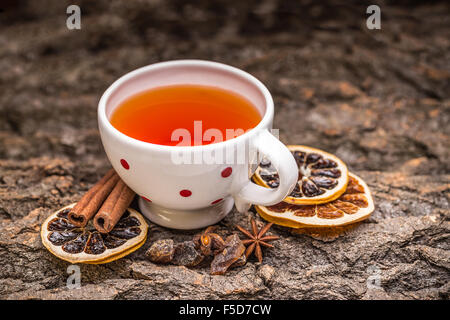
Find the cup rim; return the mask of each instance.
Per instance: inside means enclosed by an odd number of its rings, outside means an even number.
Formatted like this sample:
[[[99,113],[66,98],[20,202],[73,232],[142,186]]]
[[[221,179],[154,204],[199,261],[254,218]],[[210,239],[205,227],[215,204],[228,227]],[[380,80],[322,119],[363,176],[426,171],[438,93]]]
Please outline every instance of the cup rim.
[[[101,97],[98,104],[98,125],[120,140],[121,142],[133,144],[143,149],[157,151],[172,151],[189,152],[206,151],[217,148],[229,146],[243,141],[262,129],[267,128],[273,118],[274,110],[274,105],[272,97],[270,93],[264,84],[254,76],[238,68],[225,64],[213,61],[194,59],[184,59],[180,60],[173,60],[155,63],[136,69],[125,74],[113,82],[106,90]],[[216,68],[236,74],[253,84],[262,94],[264,98],[266,110],[261,120],[255,127],[241,135],[232,139],[210,144],[197,146],[172,146],[156,144],[139,140],[131,137],[123,133],[114,127],[106,116],[106,106],[112,93],[123,84],[135,77],[150,70],[176,66],[199,66]]]

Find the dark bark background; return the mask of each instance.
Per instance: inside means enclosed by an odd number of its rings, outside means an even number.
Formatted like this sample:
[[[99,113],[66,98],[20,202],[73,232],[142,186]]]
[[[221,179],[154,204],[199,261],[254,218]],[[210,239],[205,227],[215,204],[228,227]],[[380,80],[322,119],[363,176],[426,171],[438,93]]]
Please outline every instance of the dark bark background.
[[[450,8],[449,2],[373,1],[369,3],[353,1],[205,1],[58,1],[1,1],[0,18],[0,299],[50,298],[161,299],[188,298],[200,299],[235,298],[291,299],[448,299],[450,274],[449,207],[450,163]],[[155,239],[171,238],[177,241],[189,239],[196,232],[174,232],[151,224],[148,243],[130,256],[106,265],[81,265],[82,289],[69,291],[65,286],[68,264],[52,256],[40,243],[39,226],[51,212],[78,199],[109,167],[98,134],[96,116],[97,103],[104,90],[118,77],[131,70],[155,62],[181,58],[209,59],[229,64],[250,72],[266,84],[274,97],[276,108],[275,127],[280,129],[281,141],[290,144],[306,144],[335,153],[348,164],[349,168],[367,181],[376,202],[376,210],[370,218],[359,225],[326,234],[293,231],[282,227],[274,227],[272,232],[282,237],[274,249],[266,250],[263,265],[253,260],[223,276],[210,276],[208,266],[193,268],[154,265],[145,259],[144,252]],[[233,212],[219,224],[222,235],[231,234],[234,222],[246,226],[254,213],[240,214]],[[67,30],[66,9],[69,4],[79,4],[82,11],[82,30]],[[381,30],[367,30],[365,9],[374,2],[381,7]]]

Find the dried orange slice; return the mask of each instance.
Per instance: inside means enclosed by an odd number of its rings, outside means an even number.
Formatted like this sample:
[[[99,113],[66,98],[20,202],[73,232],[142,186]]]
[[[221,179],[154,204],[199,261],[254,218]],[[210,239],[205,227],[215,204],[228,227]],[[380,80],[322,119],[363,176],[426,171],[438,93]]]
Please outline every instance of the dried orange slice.
[[[52,254],[68,262],[75,263],[101,264],[113,261],[125,256],[136,250],[145,243],[147,235],[148,226],[143,216],[129,207],[113,229],[107,234],[102,234],[97,231],[90,222],[83,228],[78,227],[70,223],[68,219],[68,213],[75,203],[63,208],[50,215],[45,221],[41,228],[41,238],[44,245]]]
[[[300,145],[289,145],[288,148],[292,153],[297,163],[299,169],[298,174],[298,180],[297,184],[291,193],[282,201],[293,204],[317,204],[329,202],[336,199],[345,192],[348,181],[348,169],[344,162],[335,156],[322,150]],[[279,179],[277,171],[268,160],[263,159],[253,175],[253,179],[256,183],[269,188],[276,188],[279,184]]]
[[[271,206],[255,206],[258,213],[266,220],[273,223],[294,228],[317,227],[332,227],[345,225],[366,219],[374,210],[374,203],[369,189],[366,183],[360,178],[350,172],[348,185],[344,194],[337,199],[329,203],[312,205],[295,205],[284,202]]]

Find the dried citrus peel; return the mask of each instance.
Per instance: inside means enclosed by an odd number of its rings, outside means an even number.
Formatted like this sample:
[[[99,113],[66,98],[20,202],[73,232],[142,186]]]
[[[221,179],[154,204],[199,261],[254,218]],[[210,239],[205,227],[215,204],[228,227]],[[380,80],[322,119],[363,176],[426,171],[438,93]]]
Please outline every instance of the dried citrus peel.
[[[299,169],[298,176],[298,182],[290,195],[282,201],[293,204],[316,204],[329,202],[336,199],[345,192],[348,181],[348,169],[344,162],[337,157],[331,154],[321,150],[305,146],[297,145],[288,146],[297,163]],[[268,161],[263,159],[253,176],[253,180],[258,184],[270,188],[274,188],[278,187],[279,181],[278,174],[275,168]]]
[[[281,202],[273,206],[255,206],[256,210],[265,220],[281,225],[294,228],[319,227],[325,227],[342,226],[366,219],[374,211],[374,203],[368,186],[361,178],[349,172],[349,182],[345,192],[337,199],[329,203],[312,205],[295,205]]]
[[[86,226],[81,228],[71,224],[67,219],[67,215],[71,208],[76,204],[72,204],[57,211],[49,216],[42,225],[41,232],[41,238],[44,245],[51,253],[63,260],[73,263],[79,263],[98,264],[110,262],[126,256],[141,247],[146,241],[148,226],[141,214],[129,207],[125,213],[111,232],[107,234],[101,234],[96,231],[90,223]]]

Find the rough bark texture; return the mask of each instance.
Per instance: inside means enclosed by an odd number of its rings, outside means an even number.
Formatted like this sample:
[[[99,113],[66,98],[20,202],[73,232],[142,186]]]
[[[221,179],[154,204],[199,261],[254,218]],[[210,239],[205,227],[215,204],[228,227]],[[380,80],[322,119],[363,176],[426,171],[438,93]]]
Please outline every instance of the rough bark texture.
[[[381,1],[382,30],[368,30],[365,25],[366,6],[349,3],[339,5],[332,2],[267,0],[263,1],[210,2],[205,0],[189,4],[177,1],[82,1],[82,29],[70,31],[65,25],[67,3],[58,1],[5,1],[0,21],[0,229],[0,297],[6,299],[91,299],[256,298],[279,299],[448,299],[450,288],[449,194],[450,172],[450,27],[448,2],[419,5],[407,2],[401,5]],[[281,236],[274,249],[265,250],[263,265],[252,258],[244,267],[234,269],[223,276],[210,276],[207,264],[192,268],[156,265],[146,260],[144,253],[156,239],[170,238],[177,242],[189,240],[195,232],[174,232],[151,224],[147,244],[128,257],[106,265],[81,265],[82,288],[74,291],[66,288],[68,264],[52,256],[41,244],[39,233],[40,224],[52,211],[77,200],[110,167],[99,140],[96,118],[97,101],[109,84],[128,71],[154,62],[180,58],[195,58],[216,60],[242,68],[260,78],[273,94],[276,106],[275,127],[280,129],[281,140],[286,143],[311,145],[335,153],[348,163],[350,170],[363,177],[371,187],[377,207],[371,218],[356,226],[323,234],[295,232],[283,227],[274,227],[272,233]],[[236,222],[246,227],[253,213],[241,214],[233,212],[220,223],[219,234],[230,235]]]

